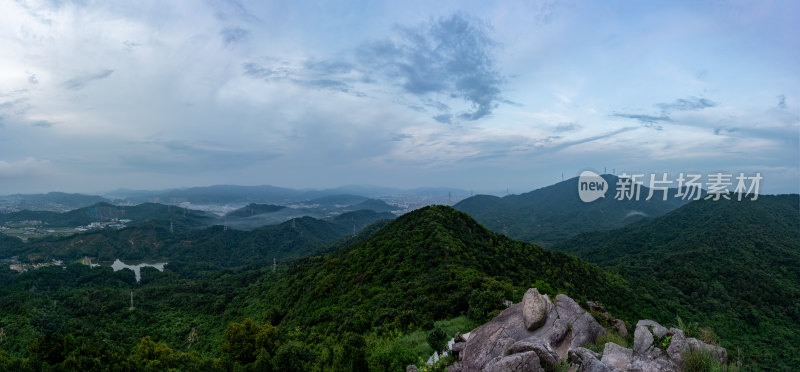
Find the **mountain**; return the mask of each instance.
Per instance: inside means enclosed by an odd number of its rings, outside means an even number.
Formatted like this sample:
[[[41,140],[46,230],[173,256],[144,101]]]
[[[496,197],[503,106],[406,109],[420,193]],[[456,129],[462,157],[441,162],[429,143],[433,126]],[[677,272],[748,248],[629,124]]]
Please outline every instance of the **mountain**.
[[[388,204],[382,200],[376,199],[368,199],[356,204],[352,205],[347,209],[358,210],[371,210],[377,212],[390,212],[395,211],[400,209],[400,208]]]
[[[714,328],[723,340],[733,345],[748,345],[742,350],[746,359],[764,365],[790,367],[800,365],[797,347],[800,343],[800,218],[798,195],[761,196],[756,201],[703,200],[695,201],[660,217],[612,231],[585,233],[553,247],[619,273],[637,287],[652,293],[658,298],[672,298],[693,312],[691,317]]]
[[[614,198],[614,187],[618,179],[615,175],[602,175],[611,190],[606,192],[605,197],[589,203],[581,201],[578,194],[578,177],[523,194],[500,197],[481,195],[470,197],[456,204],[454,208],[468,214],[493,231],[501,233],[513,238],[546,246],[583,232],[618,228],[647,217],[660,216],[688,202],[674,196],[678,189],[670,189],[666,201],[662,200],[662,191],[655,192],[653,198],[648,201],[644,200],[650,190],[642,186],[640,199],[619,201]]]
[[[602,301],[619,314],[633,314],[634,291],[621,278],[563,253],[549,251],[531,244],[512,240],[504,236],[490,232],[467,215],[445,206],[430,206],[408,213],[387,224],[369,237],[322,256],[314,256],[297,261],[280,281],[267,283],[256,301],[263,307],[282,309],[281,325],[286,327],[309,326],[324,334],[352,332],[362,333],[370,329],[378,332],[413,329],[432,321],[466,314],[483,321],[503,307],[503,300],[519,301],[525,289],[537,281],[580,300],[593,299]]]
[[[282,206],[267,204],[263,204],[251,203],[244,207],[237,209],[226,214],[226,216],[231,217],[249,217],[261,214],[267,213],[271,213],[279,211],[287,207]]]
[[[49,211],[32,211],[26,210],[10,213],[0,214],[0,223],[29,220],[37,220],[50,226],[65,227],[73,227],[87,225],[93,222],[102,222],[117,219],[127,219],[132,220],[134,224],[155,219],[172,221],[176,226],[185,227],[196,227],[208,224],[213,220],[214,216],[202,211],[198,211],[167,205],[152,203],[148,203],[132,206],[118,206],[103,202],[87,207],[77,209],[62,213]]]
[[[360,203],[368,199],[362,196],[349,194],[336,194],[334,195],[329,195],[308,200],[303,201],[303,204],[308,205],[318,205],[321,207],[329,207],[327,208],[336,207],[349,206],[355,204]]]
[[[353,226],[354,230],[359,231],[379,220],[392,220],[397,217],[394,214],[386,212],[377,212],[373,210],[362,209],[343,213],[327,220],[345,226]]]
[[[135,207],[123,207],[124,215],[143,219],[140,223],[120,230],[110,229],[83,233],[70,236],[38,239],[23,244],[19,239],[2,235],[0,242],[0,257],[19,256],[34,261],[40,261],[52,258],[72,260],[86,256],[95,257],[102,261],[112,261],[117,258],[130,260],[149,259],[163,259],[202,263],[214,266],[240,266],[272,258],[282,260],[303,257],[340,239],[355,234],[376,221],[395,218],[393,214],[363,210],[345,213],[326,220],[304,217],[295,218],[276,225],[263,226],[249,231],[234,230],[219,226],[200,228],[194,224],[196,216],[189,213],[183,217],[182,208],[157,204],[145,204]],[[161,219],[144,219],[148,216],[157,216]],[[118,215],[123,215],[119,210],[110,209]],[[175,210],[172,214],[164,213],[169,210]],[[102,211],[103,206],[95,206]]]
[[[103,202],[109,202],[109,200],[103,197],[95,195],[75,194],[59,192],[51,192],[46,194],[16,194],[0,197],[0,204],[5,204],[7,208],[12,208],[16,210],[58,211],[66,211],[79,208],[84,207]]]

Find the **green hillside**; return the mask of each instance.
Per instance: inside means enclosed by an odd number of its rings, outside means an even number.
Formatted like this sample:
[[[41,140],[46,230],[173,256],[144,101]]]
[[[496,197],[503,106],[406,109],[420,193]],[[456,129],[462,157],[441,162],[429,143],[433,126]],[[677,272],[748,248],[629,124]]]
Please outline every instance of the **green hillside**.
[[[799,195],[776,196],[761,196],[755,201],[696,201],[658,218],[618,230],[584,234],[554,247],[619,273],[637,287],[646,289],[659,299],[669,298],[691,311],[691,317],[716,329],[724,344],[741,346],[746,360],[766,366],[800,366],[798,350],[800,343],[800,236]]]
[[[648,196],[649,188],[642,187],[640,200],[626,200],[622,201],[614,199],[617,177],[612,175],[603,175],[609,187],[605,197],[589,203],[582,202],[578,195],[578,178],[574,178],[523,194],[500,197],[481,195],[474,196],[461,201],[453,207],[468,214],[493,231],[504,234],[512,238],[547,246],[583,232],[612,229],[621,227],[647,217],[660,216],[688,202],[674,196],[677,189],[670,189],[667,201],[662,201],[662,192],[658,191],[649,201],[643,200]]]
[[[226,214],[226,216],[235,217],[248,217],[260,214],[266,213],[270,213],[278,211],[287,207],[282,206],[267,204],[262,204],[252,203],[244,207],[237,209]]]

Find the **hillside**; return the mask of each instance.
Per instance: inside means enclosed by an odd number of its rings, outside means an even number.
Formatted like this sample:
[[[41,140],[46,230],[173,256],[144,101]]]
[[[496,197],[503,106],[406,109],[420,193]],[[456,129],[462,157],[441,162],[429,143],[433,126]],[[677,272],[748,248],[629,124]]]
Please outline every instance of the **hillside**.
[[[110,201],[100,196],[59,192],[51,192],[44,194],[16,194],[4,196],[0,196],[0,205],[4,205],[19,210],[59,211],[65,211],[90,206],[98,203]]]
[[[310,257],[296,262],[282,281],[266,284],[259,301],[265,307],[273,306],[287,311],[280,324],[290,327],[297,325],[313,326],[322,333],[361,332],[371,329],[382,331],[419,327],[431,321],[467,314],[484,321],[507,299],[518,301],[525,289],[537,280],[548,283],[554,290],[566,291],[577,299],[595,299],[603,301],[620,314],[630,314],[635,310],[629,305],[633,300],[632,291],[622,279],[568,255],[553,252],[490,232],[465,214],[443,205],[424,208],[401,216],[367,238],[324,256]]]
[[[389,212],[394,211],[400,208],[390,205],[383,201],[378,199],[369,199],[362,202],[350,206],[349,209],[356,210],[371,210],[377,212]]]
[[[118,206],[103,202],[87,207],[77,209],[62,213],[49,211],[32,211],[26,210],[4,214],[0,214],[0,223],[14,221],[37,220],[49,226],[70,227],[82,226],[94,222],[110,221],[114,219],[130,219],[133,224],[142,223],[149,220],[172,220],[174,225],[181,227],[197,227],[209,224],[213,220],[214,216],[202,211],[191,210],[174,206],[152,203],[145,203],[133,206]]]
[[[269,204],[262,204],[252,203],[244,207],[237,209],[226,214],[226,216],[231,217],[249,217],[261,214],[267,213],[271,213],[279,211],[287,207]]]
[[[35,262],[51,258],[73,260],[86,256],[98,258],[102,261],[112,261],[117,258],[130,260],[147,259],[164,259],[202,264],[208,266],[240,266],[264,260],[298,258],[309,254],[344,237],[352,235],[378,220],[395,218],[393,214],[368,211],[347,212],[327,221],[304,216],[275,225],[270,225],[247,231],[228,229],[221,226],[190,229],[181,212],[168,213],[153,213],[157,216],[173,216],[175,220],[148,219],[141,223],[120,230],[112,229],[82,233],[66,237],[55,237],[32,240],[25,244],[18,239],[2,235],[0,242],[0,257],[19,256]],[[155,204],[146,204],[139,208],[127,209],[129,214],[143,219],[149,209],[162,210],[183,209]]]
[[[676,189],[670,189],[668,200],[662,201],[662,192],[656,192],[651,200],[645,201],[649,188],[642,187],[642,197],[638,200],[628,200],[620,201],[614,199],[614,187],[618,177],[611,175],[603,175],[610,189],[604,198],[588,203],[582,202],[578,195],[578,177],[523,194],[500,197],[481,195],[474,196],[461,201],[453,207],[468,214],[492,231],[505,234],[509,237],[546,246],[583,232],[612,229],[621,227],[647,217],[661,216],[687,202],[674,196]]]
[[[583,234],[554,247],[617,272],[637,287],[649,289],[657,298],[673,298],[686,308],[692,310],[692,317],[714,328],[723,340],[733,345],[748,345],[743,351],[747,360],[775,366],[796,366],[800,363],[796,347],[800,343],[800,219],[798,195],[762,196],[756,201],[695,201],[661,217],[617,230]]]

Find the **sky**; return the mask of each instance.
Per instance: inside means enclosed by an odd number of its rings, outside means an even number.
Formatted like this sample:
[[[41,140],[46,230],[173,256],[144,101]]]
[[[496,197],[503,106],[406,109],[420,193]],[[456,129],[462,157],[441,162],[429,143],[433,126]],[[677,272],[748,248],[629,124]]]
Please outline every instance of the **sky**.
[[[761,173],[761,193],[797,193],[800,185],[800,1],[268,1],[90,1],[54,1],[0,0],[0,194],[58,191],[96,192],[118,188],[147,189],[225,184],[320,188],[359,184],[401,187],[445,186],[471,190],[525,192],[590,170],[623,173]]]

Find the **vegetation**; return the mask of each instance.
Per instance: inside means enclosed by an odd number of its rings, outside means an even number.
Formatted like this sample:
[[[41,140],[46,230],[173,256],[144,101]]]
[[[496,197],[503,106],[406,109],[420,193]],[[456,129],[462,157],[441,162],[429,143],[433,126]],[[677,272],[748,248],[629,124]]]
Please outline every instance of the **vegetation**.
[[[800,357],[796,345],[800,344],[800,263],[800,219],[798,195],[762,196],[755,201],[696,201],[661,217],[614,231],[583,234],[553,248],[577,255],[620,274],[647,295],[643,299],[649,304],[639,307],[646,316],[664,323],[677,315],[697,320],[700,326],[696,323],[682,326],[689,336],[712,342],[716,341],[728,348],[744,345],[744,359],[752,365],[771,365],[779,369],[800,365]],[[717,331],[718,337],[709,327]]]
[[[580,200],[578,194],[578,178],[573,178],[556,184],[519,195],[509,195],[502,198],[484,195],[478,195],[464,200],[455,205],[455,209],[465,212],[493,231],[504,234],[512,238],[547,246],[585,232],[615,229],[636,222],[648,216],[654,217],[662,215],[687,203],[687,201],[673,197],[677,189],[670,189],[668,199],[664,202],[659,191],[650,201],[644,200],[650,189],[642,187],[643,197],[639,200],[630,200],[620,201],[613,198],[617,177],[610,175],[602,175],[611,190],[606,193],[606,197],[590,203],[585,203]]]
[[[629,321],[648,317],[662,322],[680,315],[716,327],[724,345],[752,345],[774,358],[768,363],[790,363],[792,357],[781,343],[796,340],[793,326],[783,323],[792,317],[797,279],[792,277],[797,249],[797,196],[737,204],[732,210],[705,211],[728,204],[691,203],[689,216],[678,211],[623,231],[631,239],[652,236],[652,254],[623,244],[618,248],[593,235],[580,236],[581,243],[561,246],[595,259],[595,251],[578,252],[588,246],[607,250],[607,260],[597,261],[616,272],[610,272],[565,253],[551,251],[489,231],[465,214],[444,206],[426,207],[390,221],[378,221],[352,237],[352,227],[303,217],[272,228],[243,232],[220,227],[170,232],[164,223],[155,221],[133,228],[27,243],[0,240],[0,257],[14,251],[41,257],[80,257],[86,254],[161,254],[172,259],[164,272],[143,268],[141,281],[137,283],[132,272],[73,264],[66,267],[47,267],[18,274],[3,266],[0,272],[0,370],[108,370],[110,365],[119,370],[240,370],[395,371],[424,360],[457,332],[467,331],[497,314],[507,299],[518,303],[526,289],[533,285],[550,295],[564,292],[582,304],[589,299],[601,301],[613,315]],[[733,249],[750,250],[752,270],[725,258],[717,259],[732,269],[718,267],[680,252],[677,248],[705,244],[716,254],[732,253],[708,242],[720,241]],[[683,240],[665,228],[671,224],[691,224],[691,215],[712,220],[717,212],[738,235],[730,237],[706,224]],[[781,337],[773,349],[756,339],[736,338],[733,329],[751,336],[761,331],[741,328],[751,320],[736,317],[749,310],[760,323]],[[710,308],[681,285],[687,276],[695,291],[737,288]],[[270,258],[280,253],[287,259],[308,255],[273,269]],[[654,224],[665,232],[650,231],[640,237],[636,231]],[[640,262],[624,260],[622,251],[627,249]],[[714,284],[725,273],[732,287]],[[702,335],[704,326],[684,325]],[[429,368],[443,371],[447,360]],[[684,259],[685,264],[673,261],[675,254]],[[772,284],[782,284],[782,288],[766,288]],[[699,268],[718,271],[692,272]]]

